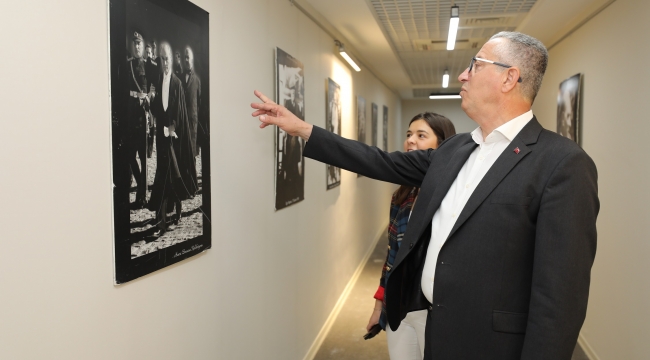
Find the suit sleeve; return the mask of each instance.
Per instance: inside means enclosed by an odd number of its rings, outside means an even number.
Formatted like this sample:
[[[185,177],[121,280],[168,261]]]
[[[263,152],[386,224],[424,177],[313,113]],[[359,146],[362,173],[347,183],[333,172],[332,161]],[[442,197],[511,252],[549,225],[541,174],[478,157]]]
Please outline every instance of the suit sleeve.
[[[597,172],[593,161],[582,151],[575,151],[565,157],[558,165],[550,177],[541,198],[537,221],[531,295],[526,333],[521,359],[570,359],[586,314],[591,268],[595,257],[596,247],[596,219],[599,209],[599,202],[597,194]]]
[[[360,174],[378,180],[404,185],[419,187],[426,173],[430,163],[430,157],[436,151],[432,150],[413,151],[406,153],[399,152],[387,153],[376,147],[367,145],[357,141],[347,139],[318,127],[314,126],[310,137],[305,147],[304,156]]]

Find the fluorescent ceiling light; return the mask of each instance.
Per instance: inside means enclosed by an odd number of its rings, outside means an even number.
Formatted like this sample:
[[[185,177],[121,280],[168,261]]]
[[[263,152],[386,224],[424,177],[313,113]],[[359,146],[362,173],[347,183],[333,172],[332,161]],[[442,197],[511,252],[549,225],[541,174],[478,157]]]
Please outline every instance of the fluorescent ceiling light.
[[[358,72],[361,70],[360,68],[348,54],[344,51],[340,51],[341,56],[345,59],[354,70]]]
[[[444,88],[448,88],[449,82],[449,75],[448,70],[445,70],[444,73],[443,77],[442,86]]]
[[[340,41],[336,40],[335,41],[335,45],[337,45],[339,49],[340,54],[348,63],[354,70],[358,72],[361,70],[359,66],[356,63],[347,53],[344,48],[344,46]]]
[[[437,95],[431,94],[429,97],[429,99],[435,100],[440,99],[459,99],[462,97],[459,95]]]
[[[447,50],[454,50],[459,22],[459,6],[452,6],[451,11],[450,27],[449,30],[447,44]]]

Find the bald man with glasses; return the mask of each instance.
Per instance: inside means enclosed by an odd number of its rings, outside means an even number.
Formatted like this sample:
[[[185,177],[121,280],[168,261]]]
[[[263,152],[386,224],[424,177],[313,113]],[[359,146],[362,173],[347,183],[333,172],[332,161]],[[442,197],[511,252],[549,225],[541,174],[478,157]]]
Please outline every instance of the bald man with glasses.
[[[596,252],[596,218],[599,210],[596,167],[592,160],[576,143],[543,128],[532,113],[531,106],[540,87],[548,59],[547,49],[537,40],[521,33],[502,32],[495,35],[483,46],[460,76],[462,108],[479,126],[475,131],[446,139],[436,150],[388,153],[352,140],[348,140],[302,121],[258,92],[261,103],[251,104],[264,127],[273,124],[308,141],[304,151],[305,156],[379,180],[421,188],[385,291],[389,325],[394,331],[408,312],[427,308],[425,360],[488,359],[570,359],[586,314],[591,269]]]

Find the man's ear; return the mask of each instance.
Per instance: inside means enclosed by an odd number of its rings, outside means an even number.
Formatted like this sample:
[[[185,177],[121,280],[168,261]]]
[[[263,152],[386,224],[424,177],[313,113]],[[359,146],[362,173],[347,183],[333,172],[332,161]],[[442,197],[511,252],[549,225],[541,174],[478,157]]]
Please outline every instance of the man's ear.
[[[505,93],[509,92],[514,89],[517,84],[520,77],[520,70],[516,67],[511,67],[505,70],[505,76],[503,79],[502,87],[502,91]]]

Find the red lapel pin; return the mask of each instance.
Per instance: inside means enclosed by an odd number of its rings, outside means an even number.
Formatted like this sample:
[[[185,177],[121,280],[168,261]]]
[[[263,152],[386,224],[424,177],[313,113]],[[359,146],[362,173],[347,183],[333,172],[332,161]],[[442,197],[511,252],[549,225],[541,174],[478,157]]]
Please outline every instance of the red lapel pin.
[[[515,153],[518,154],[519,154],[520,150],[517,146],[514,150]]]

